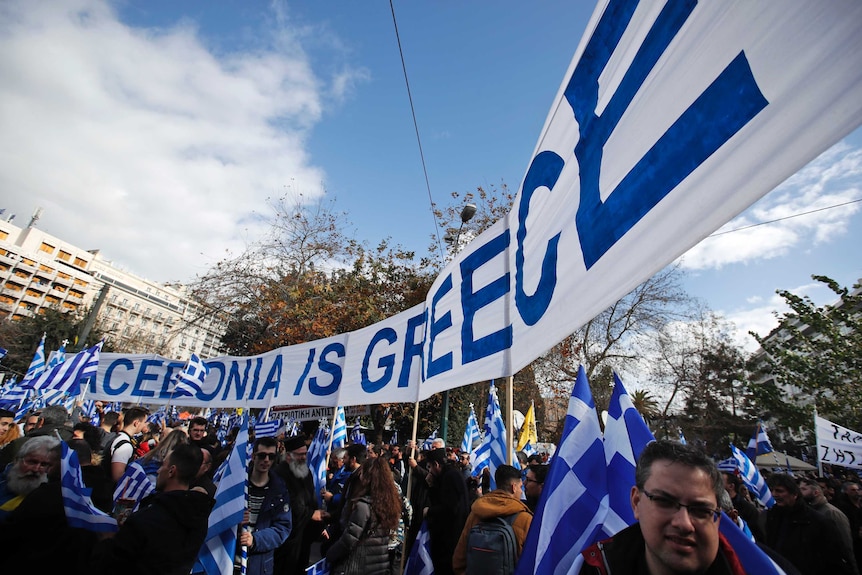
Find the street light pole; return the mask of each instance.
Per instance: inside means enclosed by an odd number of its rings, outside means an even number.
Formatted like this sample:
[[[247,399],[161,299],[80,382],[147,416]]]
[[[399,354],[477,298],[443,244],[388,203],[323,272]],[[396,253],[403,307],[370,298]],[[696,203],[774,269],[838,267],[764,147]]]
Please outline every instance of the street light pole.
[[[460,213],[461,223],[454,237],[449,233],[444,236],[444,240],[449,244],[453,246],[453,251],[456,255],[460,250],[460,237],[464,224],[473,218],[477,210],[476,204],[466,204]],[[447,443],[449,411],[449,392],[447,389],[443,394],[442,402],[443,402],[441,418],[440,433],[445,445]]]

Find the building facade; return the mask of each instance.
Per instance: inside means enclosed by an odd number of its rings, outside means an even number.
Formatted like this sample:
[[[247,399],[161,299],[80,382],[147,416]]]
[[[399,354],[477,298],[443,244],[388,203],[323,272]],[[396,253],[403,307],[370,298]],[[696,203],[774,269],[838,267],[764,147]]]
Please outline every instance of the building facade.
[[[0,222],[0,318],[16,320],[32,316],[47,308],[84,315],[94,313],[97,328],[110,340],[114,350],[125,353],[156,353],[174,359],[187,359],[193,352],[204,358],[225,355],[221,340],[227,323],[219,316],[189,297],[184,286],[169,286],[150,281],[118,268],[102,258],[97,250],[86,250],[48,234],[32,225],[22,229],[5,220]]]

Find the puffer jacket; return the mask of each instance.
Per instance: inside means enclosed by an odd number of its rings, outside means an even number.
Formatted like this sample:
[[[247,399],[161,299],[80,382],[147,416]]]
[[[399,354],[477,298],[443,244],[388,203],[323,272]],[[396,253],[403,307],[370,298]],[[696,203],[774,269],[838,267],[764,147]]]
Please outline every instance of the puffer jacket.
[[[331,574],[336,575],[344,574],[352,555],[361,551],[365,553],[363,564],[357,566],[356,574],[367,575],[385,575],[389,568],[389,556],[388,551],[389,533],[378,529],[374,520],[369,497],[361,497],[350,504],[349,516],[339,539],[333,543],[326,553],[326,558],[331,566]]]
[[[270,469],[268,487],[259,513],[253,534],[254,545],[248,550],[248,560],[246,573],[250,575],[265,575],[273,573],[274,565],[274,551],[287,540],[292,530],[292,514],[289,494],[285,485],[274,471]]]
[[[467,548],[467,542],[471,528],[478,523],[497,517],[504,518],[517,513],[512,525],[518,547],[518,556],[520,557],[533,515],[525,503],[507,494],[501,490],[494,490],[484,496],[480,497],[474,502],[461,534],[453,556],[453,567],[456,575],[462,575],[466,572],[467,560],[466,556]]]

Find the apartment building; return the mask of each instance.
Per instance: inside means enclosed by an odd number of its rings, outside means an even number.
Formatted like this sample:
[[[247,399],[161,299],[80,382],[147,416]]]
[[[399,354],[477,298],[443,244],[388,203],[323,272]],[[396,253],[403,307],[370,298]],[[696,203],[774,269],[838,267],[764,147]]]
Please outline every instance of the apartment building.
[[[20,228],[7,221],[0,222],[0,318],[16,320],[39,313],[42,309],[51,307],[80,314],[96,313],[96,325],[112,342],[114,349],[126,353],[157,353],[171,358],[186,359],[194,352],[203,358],[224,355],[221,339],[227,325],[223,319],[189,297],[184,286],[169,286],[147,280],[119,268],[101,257],[98,250],[87,250],[48,234],[32,225]]]

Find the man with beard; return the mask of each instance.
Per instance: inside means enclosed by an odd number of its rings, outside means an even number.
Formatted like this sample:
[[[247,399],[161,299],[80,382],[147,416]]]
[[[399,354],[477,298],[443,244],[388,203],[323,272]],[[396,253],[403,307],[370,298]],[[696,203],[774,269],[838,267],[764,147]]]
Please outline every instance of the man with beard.
[[[276,550],[274,573],[280,575],[303,575],[308,565],[311,545],[321,533],[323,527],[322,522],[329,515],[318,508],[313,479],[310,469],[307,464],[307,447],[302,435],[286,438],[283,443],[285,460],[274,471],[285,483],[290,498],[293,524],[290,536],[284,544]]]
[[[18,451],[12,463],[0,476],[0,522],[4,521],[9,513],[18,507],[26,496],[47,480],[47,475],[55,460],[59,458],[60,443],[56,438],[48,436],[39,436],[31,439],[22,445]]]

